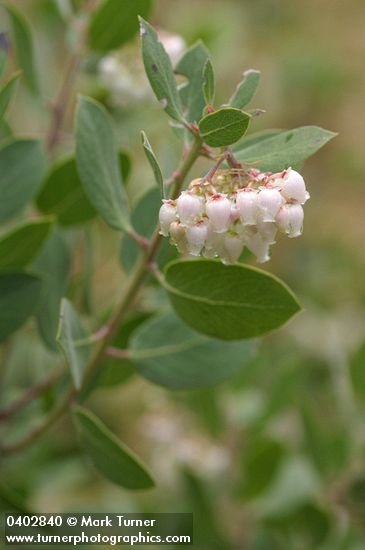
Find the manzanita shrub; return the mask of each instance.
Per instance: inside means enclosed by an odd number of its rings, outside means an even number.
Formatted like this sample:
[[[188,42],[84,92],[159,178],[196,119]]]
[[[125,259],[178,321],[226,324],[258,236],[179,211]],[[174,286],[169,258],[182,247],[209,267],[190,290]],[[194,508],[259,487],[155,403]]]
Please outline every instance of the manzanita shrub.
[[[33,316],[36,320],[40,340],[52,353],[55,365],[50,376],[16,400],[5,404],[0,413],[2,420],[16,425],[17,413],[50,388],[57,388],[57,397],[45,410],[43,417],[21,432],[14,429],[2,438],[0,452],[3,460],[32,446],[65,413],[71,410],[82,449],[105,477],[126,489],[144,489],[154,486],[153,475],[84,403],[94,390],[105,383],[112,364],[113,376],[124,382],[134,373],[170,390],[204,388],[228,379],[247,365],[258,352],[257,338],[285,324],[302,309],[293,291],[280,279],[254,265],[270,259],[270,246],[284,235],[297,238],[303,231],[303,205],[310,197],[301,174],[303,162],[334,137],[333,133],[312,125],[284,131],[255,132],[255,120],[260,111],[249,107],[260,79],[260,72],[248,69],[232,94],[222,106],[215,102],[215,79],[213,65],[207,50],[200,42],[184,52],[174,67],[155,29],[143,18],[150,14],[150,0],[126,1],[107,0],[96,7],[87,1],[79,17],[76,13],[70,62],[58,97],[52,105],[49,130],[44,140],[14,136],[6,121],[8,105],[14,95],[17,80],[21,78],[35,96],[41,87],[35,67],[30,31],[24,16],[12,7],[4,6],[13,34],[16,59],[20,69],[2,82],[0,93],[1,141],[0,158],[0,221],[3,225],[0,240],[0,335],[5,357],[13,336]],[[173,131],[181,142],[181,161],[170,174],[165,174],[143,128],[141,145],[151,169],[149,190],[131,210],[125,183],[131,161],[127,152],[119,151],[110,112],[95,97],[79,96],[75,105],[73,143],[66,158],[59,154],[67,108],[72,105],[74,78],[90,50],[102,55],[102,69],[113,86],[113,94],[125,91],[126,81],[109,52],[127,43],[138,31],[138,16],[143,64],[149,83],[166,117],[166,132]],[[72,262],[79,252],[79,234],[99,217],[121,238],[121,265],[127,276],[107,313],[99,310],[92,316],[75,301],[70,277]],[[153,311],[144,306],[144,295],[159,284],[170,306]],[[203,175],[195,162],[202,157],[210,165]],[[92,254],[92,241],[86,239],[87,254]],[[144,86],[138,78],[131,86]],[[136,88],[136,96],[146,96]]]

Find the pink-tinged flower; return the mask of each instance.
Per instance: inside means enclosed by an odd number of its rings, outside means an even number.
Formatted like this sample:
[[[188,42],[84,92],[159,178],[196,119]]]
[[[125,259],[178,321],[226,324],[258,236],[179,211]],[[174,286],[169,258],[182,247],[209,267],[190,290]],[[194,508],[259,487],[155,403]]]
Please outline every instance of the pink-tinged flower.
[[[208,258],[213,258],[219,255],[223,234],[221,233],[216,233],[213,228],[210,222],[208,220],[207,229],[207,235],[204,248],[203,255]]]
[[[263,240],[268,242],[268,244],[273,244],[277,241],[275,239],[277,232],[278,228],[276,223],[274,222],[266,222],[259,218],[258,217],[257,228],[259,234],[260,234]]]
[[[258,203],[260,210],[261,215],[264,222],[275,222],[275,218],[280,208],[284,202],[283,198],[278,190],[274,188],[263,188],[258,194]]]
[[[255,255],[258,262],[268,262],[270,245],[275,243],[278,228],[290,237],[298,237],[302,232],[304,213],[300,203],[308,198],[303,179],[298,173],[290,169],[274,174],[251,169],[243,174],[243,178],[237,178],[236,171],[230,175],[229,170],[225,170],[211,181],[199,178],[192,181],[187,191],[183,191],[177,200],[165,200],[160,210],[161,235],[171,235],[171,243],[175,245],[181,253],[210,258],[218,257],[225,264],[235,263],[239,258],[245,245]]]
[[[183,191],[176,201],[177,207],[177,213],[179,217],[180,221],[183,225],[189,225],[195,222],[198,217],[202,214],[202,202],[200,198],[196,195],[188,191]]]
[[[281,193],[287,200],[293,200],[297,201],[301,204],[304,204],[310,197],[309,193],[307,192],[304,180],[302,176],[297,172],[295,170],[289,169],[285,174],[282,180]]]
[[[207,201],[206,208],[206,212],[208,216],[212,226],[213,230],[218,233],[222,233],[226,231],[229,227],[231,222],[231,201],[223,195],[219,194],[215,194]]]
[[[266,262],[270,259],[269,252],[269,246],[270,246],[268,242],[262,239],[261,235],[258,233],[254,234],[246,237],[245,244],[250,251],[256,256],[257,262],[262,263]]]
[[[244,247],[244,243],[242,237],[228,233],[223,236],[222,248],[220,256],[224,264],[232,264],[237,262],[242,252]]]
[[[204,246],[208,233],[208,224],[206,220],[202,220],[193,225],[186,228],[186,237],[188,245],[188,250],[191,255],[195,256],[199,256]]]
[[[168,236],[171,223],[176,220],[176,207],[174,201],[170,200],[164,200],[159,212],[160,234],[166,237]]]
[[[300,236],[302,233],[304,216],[304,212],[302,206],[296,203],[294,204],[285,204],[280,210],[278,214],[276,219],[278,226],[282,232],[286,233],[288,237],[292,238]]]
[[[236,201],[236,205],[239,212],[241,221],[243,225],[255,225],[257,221],[258,203],[258,194],[256,191],[249,189],[244,189],[237,193]]]
[[[185,229],[179,221],[173,221],[170,226],[170,236],[172,241],[176,246],[180,253],[185,254],[188,252],[188,245],[186,237],[186,233]]]

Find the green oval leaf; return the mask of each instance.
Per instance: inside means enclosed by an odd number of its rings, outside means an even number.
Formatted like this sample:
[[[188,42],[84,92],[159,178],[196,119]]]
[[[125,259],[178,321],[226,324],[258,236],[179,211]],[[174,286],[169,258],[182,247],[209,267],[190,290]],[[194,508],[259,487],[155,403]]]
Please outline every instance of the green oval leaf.
[[[349,372],[351,379],[354,392],[357,398],[365,404],[365,342],[362,342],[360,346],[356,351],[351,357],[349,366],[350,368]]]
[[[249,134],[244,137],[240,144],[234,147],[234,151],[241,151],[244,149],[260,143],[281,133],[283,131],[279,129],[268,129]]]
[[[106,0],[94,10],[89,29],[89,42],[92,49],[100,51],[106,51],[118,48],[133,38],[139,29],[138,16],[148,17],[151,10],[151,0],[124,0],[122,4],[119,0]]]
[[[0,239],[0,269],[17,269],[26,266],[36,255],[48,237],[52,226],[54,222],[52,218],[41,218],[26,222],[16,227],[7,233],[2,235]]]
[[[65,294],[67,288],[71,264],[71,254],[70,247],[63,233],[59,231],[54,231],[48,240],[33,264],[34,269],[41,274],[44,283],[42,293],[41,299],[37,308],[36,315],[38,327],[41,336],[47,347],[53,350],[57,349],[55,337],[56,338],[61,300]]]
[[[238,109],[226,108],[207,115],[200,120],[199,125],[200,134],[204,142],[211,147],[219,147],[231,145],[240,139],[247,130],[250,118],[248,114],[243,112]]]
[[[254,345],[249,341],[233,342],[227,343],[199,334],[192,330],[177,317],[173,314],[169,313],[146,322],[133,334],[130,346],[130,352],[132,360],[140,374],[154,383],[174,389],[196,388],[213,385],[228,379],[241,370],[252,356]]]
[[[215,89],[215,80],[213,67],[210,59],[207,59],[203,69],[203,92],[205,100],[208,105],[214,103]]]
[[[82,224],[94,218],[97,214],[97,212],[90,202],[86,195],[78,173],[75,157],[72,157],[58,162],[50,171],[36,199],[36,203],[39,210],[45,214],[53,214],[57,216],[57,220],[60,225],[67,226]],[[123,181],[127,178],[130,168],[130,161],[128,155],[121,151],[119,154],[119,162]]]
[[[239,491],[240,495],[247,500],[254,498],[265,492],[273,481],[278,472],[283,459],[287,453],[285,448],[279,441],[269,438],[264,438],[261,436],[252,440],[249,446],[244,448],[243,452],[242,461],[243,478]]]
[[[301,309],[294,295],[286,285],[274,276],[258,269],[240,264],[225,266],[218,261],[210,260],[180,260],[168,263],[164,285],[168,292],[170,300],[177,314],[192,328],[204,334],[225,340],[234,340],[259,336],[279,327]]]
[[[77,424],[79,432],[81,445],[99,472],[105,477],[114,483],[125,488],[134,490],[150,488],[154,486],[154,481],[146,468],[128,447],[121,442],[94,414],[81,407],[75,407],[74,414]]]
[[[0,341],[4,340],[17,329],[21,327],[28,317],[34,313],[39,301],[42,289],[42,282],[37,276],[22,272],[14,272],[10,273],[4,273],[0,274]]]
[[[15,51],[17,63],[22,70],[24,75],[24,79],[30,89],[35,93],[39,93],[39,87],[38,78],[35,67],[33,42],[32,38],[31,29],[25,17],[16,9],[12,6],[6,5],[8,6],[4,6],[9,16],[13,34],[15,45]]]
[[[140,30],[142,46],[142,53],[145,70],[151,86],[155,94],[161,105],[168,115],[179,121],[183,120],[181,104],[173,71],[171,61],[152,26],[140,17]]]
[[[315,153],[329,141],[334,138],[337,134],[315,126],[306,126],[291,130],[282,132],[267,139],[261,140],[248,146],[244,143],[235,149],[235,155],[238,160],[242,162],[255,162],[255,166],[262,170],[276,172],[288,167],[297,165]]]
[[[0,33],[0,41],[3,42],[0,46],[0,77],[2,78],[6,70],[8,61],[8,42],[7,38],[6,33]]]
[[[21,73],[18,72],[13,74],[0,90],[0,120],[4,116],[14,92],[17,81]]]
[[[235,92],[229,102],[230,106],[235,108],[242,109],[249,104],[255,93],[259,83],[260,77],[260,71],[251,69],[243,72],[243,80],[239,83]]]
[[[145,133],[142,130],[141,135],[143,148],[148,161],[152,169],[154,176],[156,182],[160,190],[161,196],[164,196],[164,186],[162,172],[155,155]]]
[[[91,203],[108,225],[116,230],[127,230],[129,226],[129,212],[127,195],[122,184],[119,164],[111,121],[108,114],[102,105],[90,98],[82,97],[77,108],[76,123],[76,159],[78,171],[87,196]]]
[[[82,340],[86,340],[87,334],[71,302],[63,297],[61,304],[58,329],[57,331],[56,340],[63,355],[70,369],[75,388],[80,390],[86,365],[90,356],[90,345],[80,345]]]
[[[23,209],[36,193],[43,179],[46,167],[45,158],[41,142],[37,140],[25,139],[13,141],[5,145],[0,151],[0,223],[6,221]]]
[[[0,144],[11,139],[13,137],[13,133],[11,128],[10,126],[5,119],[1,119],[3,120],[0,120]]]
[[[85,194],[77,169],[75,158],[70,158],[60,162],[52,168],[36,200],[37,206],[42,213],[56,215],[59,223],[65,226],[73,225],[85,222],[95,217],[97,213]]]
[[[184,107],[184,112],[185,116],[188,121],[197,123],[200,119],[205,106],[205,102],[203,90],[203,72],[205,64],[208,59],[208,51],[202,42],[199,41],[187,50],[176,66],[175,73],[186,78],[187,82],[182,83],[179,87],[179,94],[181,102]]]

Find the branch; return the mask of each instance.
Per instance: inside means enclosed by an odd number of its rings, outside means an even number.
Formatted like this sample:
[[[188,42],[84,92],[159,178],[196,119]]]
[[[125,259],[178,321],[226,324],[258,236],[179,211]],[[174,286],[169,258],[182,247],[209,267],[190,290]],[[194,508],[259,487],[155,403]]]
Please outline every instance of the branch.
[[[46,138],[46,143],[47,149],[51,154],[59,141],[67,108],[72,91],[74,81],[76,77],[82,56],[82,52],[79,50],[72,54],[69,60],[61,87],[58,95],[55,101],[51,106],[51,110],[52,114],[50,126]]]
[[[86,42],[87,20],[75,20],[73,24],[78,23],[77,28],[73,31],[79,35],[78,45],[69,58],[59,92],[54,102],[51,106],[52,117],[46,139],[47,152],[52,153],[59,142],[67,109],[73,90],[73,85],[78,72],[79,67],[85,52]],[[88,0],[83,7],[82,13],[85,14],[91,13],[95,6],[95,0]]]
[[[0,457],[4,457],[15,454],[25,449],[39,438],[43,433],[47,431],[50,426],[67,411],[69,405],[75,395],[75,391],[72,387],[64,397],[51,411],[44,421],[27,434],[24,438],[15,443],[0,448]]]
[[[226,157],[228,163],[231,168],[242,168],[242,164],[237,160],[232,151],[231,148],[227,147],[224,149]]]
[[[148,249],[149,244],[149,240],[135,231],[133,228],[132,228],[128,230],[128,235],[143,249]]]
[[[127,284],[126,290],[119,306],[108,324],[108,330],[104,337],[100,340],[95,352],[85,372],[82,388],[77,392],[73,387],[68,390],[63,399],[57,404],[43,423],[38,426],[19,441],[11,445],[0,448],[0,456],[6,456],[14,454],[21,451],[31,445],[53,425],[55,421],[61,417],[67,410],[71,402],[76,398],[79,393],[83,391],[93,378],[99,368],[101,360],[108,349],[117,330],[121,321],[122,321],[133,303],[138,293],[142,288],[149,270],[149,266],[152,264],[160,243],[161,237],[158,224],[146,250],[142,251],[141,256],[137,265]],[[179,194],[184,181],[191,167],[199,156],[201,147],[201,140],[197,135],[188,153],[181,162],[177,170],[178,176],[173,180],[172,198],[176,198]]]
[[[130,353],[129,350],[117,348],[118,347],[108,346],[105,351],[105,355],[109,356],[114,358],[125,359],[130,357]]]
[[[138,293],[142,287],[148,272],[148,267],[153,261],[159,246],[161,238],[159,231],[158,224],[146,250],[144,250],[134,271],[127,284],[127,287],[121,302],[115,313],[108,324],[109,330],[97,348],[85,373],[83,383],[83,389],[91,381],[95,374],[104,355],[105,351],[110,344],[118,327],[128,311]],[[183,183],[190,169],[198,157],[200,152],[201,144],[201,139],[196,137],[188,153],[181,162],[176,172],[175,178],[173,182],[172,197],[173,199],[177,197],[181,189]]]
[[[16,400],[8,406],[0,410],[0,422],[2,422],[14,415],[25,407],[29,404],[40,395],[57,383],[65,373],[64,369],[61,369],[55,372],[54,372],[46,379],[42,382],[28,389],[20,398]]]
[[[209,170],[207,174],[203,177],[202,182],[211,182],[215,174],[223,162],[227,157],[227,154],[223,154],[221,158],[219,158],[214,166]]]

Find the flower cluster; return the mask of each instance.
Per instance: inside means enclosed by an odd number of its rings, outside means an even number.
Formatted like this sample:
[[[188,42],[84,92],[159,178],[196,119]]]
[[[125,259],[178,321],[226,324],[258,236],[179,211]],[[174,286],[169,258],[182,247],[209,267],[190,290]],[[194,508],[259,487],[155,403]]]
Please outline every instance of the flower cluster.
[[[193,180],[186,191],[182,192],[176,200],[164,200],[159,213],[160,233],[164,236],[169,236],[172,242],[183,255],[201,256],[209,258],[219,257],[224,264],[231,264],[238,260],[245,246],[256,256],[258,263],[269,261],[269,248],[275,241],[278,230],[293,238],[301,235],[304,215],[302,206],[309,197],[303,177],[293,169],[289,168],[279,173],[261,172],[255,169],[244,170],[240,169],[220,170],[208,181],[203,178]]]

